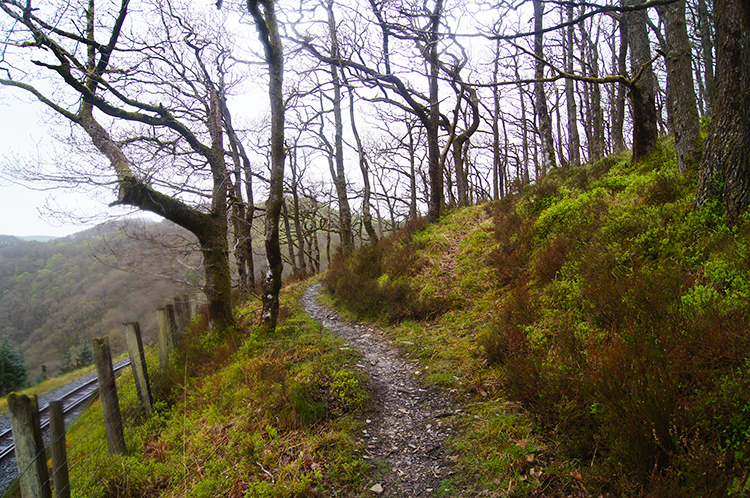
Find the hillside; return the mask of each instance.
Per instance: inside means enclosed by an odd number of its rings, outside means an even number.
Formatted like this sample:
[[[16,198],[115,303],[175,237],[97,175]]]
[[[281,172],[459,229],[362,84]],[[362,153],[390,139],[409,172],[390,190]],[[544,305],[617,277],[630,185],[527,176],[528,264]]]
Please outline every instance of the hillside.
[[[405,396],[403,408],[388,404],[375,385],[389,382],[390,352],[371,356],[384,343],[370,339],[382,329],[405,360],[394,374],[405,392],[439,392],[450,399],[451,411],[429,416],[421,436],[445,422],[453,428],[434,456],[423,440],[405,448],[416,458],[435,459],[424,496],[745,496],[750,490],[747,438],[750,433],[750,395],[748,327],[750,219],[728,227],[716,209],[694,211],[695,173],[677,174],[669,141],[647,161],[634,166],[624,154],[585,167],[554,171],[541,182],[501,201],[452,211],[435,224],[414,223],[398,234],[336,262],[323,278],[329,293],[324,299],[356,322],[346,341],[303,312],[302,297],[308,282],[292,284],[284,289],[280,326],[270,335],[258,334],[259,303],[251,300],[236,309],[242,325],[226,337],[208,333],[195,321],[168,372],[156,379],[157,410],[151,419],[128,427],[128,456],[108,458],[97,476],[104,492],[114,496],[399,496],[395,488],[422,477],[405,475],[393,460],[398,449],[366,441],[380,429],[387,439],[399,431],[399,418],[418,412],[413,397]],[[342,322],[333,311],[316,312],[327,324]],[[68,441],[93,439],[73,429]],[[370,344],[361,356],[351,344]]]
[[[501,201],[450,213],[437,225],[406,230],[399,237],[365,249],[327,274],[326,279],[335,301],[358,317],[389,322],[393,337],[429,366],[424,375],[426,383],[451,390],[473,416],[453,444],[461,476],[479,491],[487,489],[513,496],[611,495],[618,496],[711,496],[744,495],[750,491],[748,437],[750,433],[750,341],[748,315],[750,308],[750,220],[747,215],[734,226],[726,226],[718,209],[693,210],[696,172],[678,176],[669,139],[647,162],[632,166],[627,155],[613,156],[588,167],[554,171],[541,182]]]
[[[155,307],[165,303],[174,296],[189,292],[189,288],[179,283],[190,279],[187,269],[175,264],[174,247],[170,253],[169,241],[178,235],[164,224],[148,224],[115,222],[66,237],[45,241],[31,240],[5,236],[0,239],[0,336],[8,336],[13,344],[21,350],[32,381],[39,376],[41,364],[47,364],[49,375],[55,375],[67,352],[72,349],[74,360],[81,347],[93,337],[111,333],[115,354],[124,350],[124,340],[121,333],[121,322],[140,321],[145,333],[152,334],[155,328]],[[158,247],[151,243],[157,238],[163,240]],[[130,237],[139,232],[139,238]]]

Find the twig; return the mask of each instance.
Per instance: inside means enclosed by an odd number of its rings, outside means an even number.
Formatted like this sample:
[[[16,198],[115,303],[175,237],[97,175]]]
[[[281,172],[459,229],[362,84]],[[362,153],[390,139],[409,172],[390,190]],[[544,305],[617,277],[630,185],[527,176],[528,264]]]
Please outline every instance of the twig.
[[[270,477],[271,479],[272,484],[275,484],[275,480],[272,474],[262,466],[262,464],[258,462],[256,462],[256,463],[264,473]]]

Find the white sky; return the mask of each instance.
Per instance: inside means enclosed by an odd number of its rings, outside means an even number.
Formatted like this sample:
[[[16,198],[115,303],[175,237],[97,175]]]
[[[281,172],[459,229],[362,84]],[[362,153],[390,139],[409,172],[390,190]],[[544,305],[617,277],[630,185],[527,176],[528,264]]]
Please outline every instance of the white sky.
[[[12,183],[0,175],[0,234],[19,236],[65,236],[89,228],[90,226],[74,224],[72,220],[54,219],[42,216],[40,212],[48,201],[65,209],[80,209],[88,214],[101,213],[107,207],[85,195],[59,190],[39,190],[46,186],[39,184],[34,190]],[[0,88],[0,171],[9,157],[24,157],[38,147],[55,143],[46,131],[43,123],[48,116],[40,103],[31,103],[21,90],[14,91],[9,88]]]

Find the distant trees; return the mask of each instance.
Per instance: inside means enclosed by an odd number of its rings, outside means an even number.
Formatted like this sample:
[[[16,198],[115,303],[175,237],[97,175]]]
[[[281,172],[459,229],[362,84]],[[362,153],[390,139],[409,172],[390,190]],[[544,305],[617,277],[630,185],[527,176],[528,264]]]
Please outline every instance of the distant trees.
[[[77,358],[77,362],[80,367],[88,366],[94,362],[94,356],[90,346],[88,342],[84,342],[78,354]]]
[[[28,381],[28,373],[21,354],[17,349],[12,346],[8,336],[4,336],[0,346],[0,396],[4,396],[13,391],[27,387]]]
[[[743,81],[744,55],[733,56],[733,73],[721,63],[739,42],[727,42],[725,20],[736,4],[728,0],[716,5],[729,6],[719,14],[704,0],[612,0],[602,3],[560,3],[531,0],[514,5],[476,0],[471,2],[354,0],[303,2],[258,0],[213,11],[166,0],[122,1],[59,11],[14,0],[0,0],[7,49],[0,63],[0,84],[27,92],[78,129],[110,166],[91,183],[117,186],[117,203],[155,212],[194,233],[201,256],[212,324],[231,327],[231,290],[252,294],[258,269],[263,272],[264,323],[272,327],[285,259],[296,275],[322,268],[338,243],[343,254],[422,214],[435,221],[446,208],[499,197],[536,181],[557,165],[577,165],[632,146],[636,163],[651,153],[666,122],[676,141],[679,172],[700,161],[699,113],[715,112],[715,129],[738,130],[743,118],[720,117],[729,107],[741,116],[747,106],[738,87],[715,90],[714,59],[733,82]],[[723,134],[708,141],[699,204],[718,197],[717,189],[732,190],[722,198],[742,199],[717,157],[738,157],[734,148],[748,141]],[[253,264],[253,237],[256,218],[262,218],[266,265]],[[221,27],[241,7],[237,33]],[[733,218],[741,211],[731,199],[724,204]]]
[[[62,363],[58,367],[58,372],[60,375],[72,372],[80,368],[90,365],[94,362],[93,352],[87,340],[79,348],[71,347],[64,353]],[[78,349],[78,353],[76,355],[76,349]]]

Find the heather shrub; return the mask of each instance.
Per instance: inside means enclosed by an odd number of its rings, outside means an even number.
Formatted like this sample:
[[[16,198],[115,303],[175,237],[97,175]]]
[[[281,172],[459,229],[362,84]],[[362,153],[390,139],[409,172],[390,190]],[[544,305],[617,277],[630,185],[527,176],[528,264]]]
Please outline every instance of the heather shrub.
[[[356,315],[364,318],[383,319],[394,322],[410,319],[422,319],[432,317],[441,312],[447,300],[442,294],[427,294],[415,285],[410,277],[414,277],[424,268],[425,262],[419,251],[425,247],[425,239],[418,236],[426,225],[426,220],[417,220],[409,223],[399,232],[374,244],[361,247],[347,258],[337,257],[324,277],[324,281],[326,288],[338,302]]]
[[[523,275],[526,271],[526,265],[530,257],[531,231],[532,223],[518,212],[516,208],[517,198],[512,195],[492,204],[490,208],[493,218],[494,232],[497,245],[489,254],[487,260],[488,264],[494,268],[497,273],[498,284],[503,287]]]
[[[748,391],[750,336],[750,230],[746,218],[733,227],[726,226],[718,206],[693,211],[694,175],[678,176],[668,148],[658,150],[652,161],[634,166],[618,157],[556,177],[550,186],[538,187],[493,205],[496,246],[487,260],[496,270],[503,291],[493,323],[480,338],[486,360],[502,372],[503,391],[509,399],[522,403],[557,439],[560,454],[586,465],[586,480],[608,494],[633,496],[714,496],[749,492],[747,444],[750,407]]]

